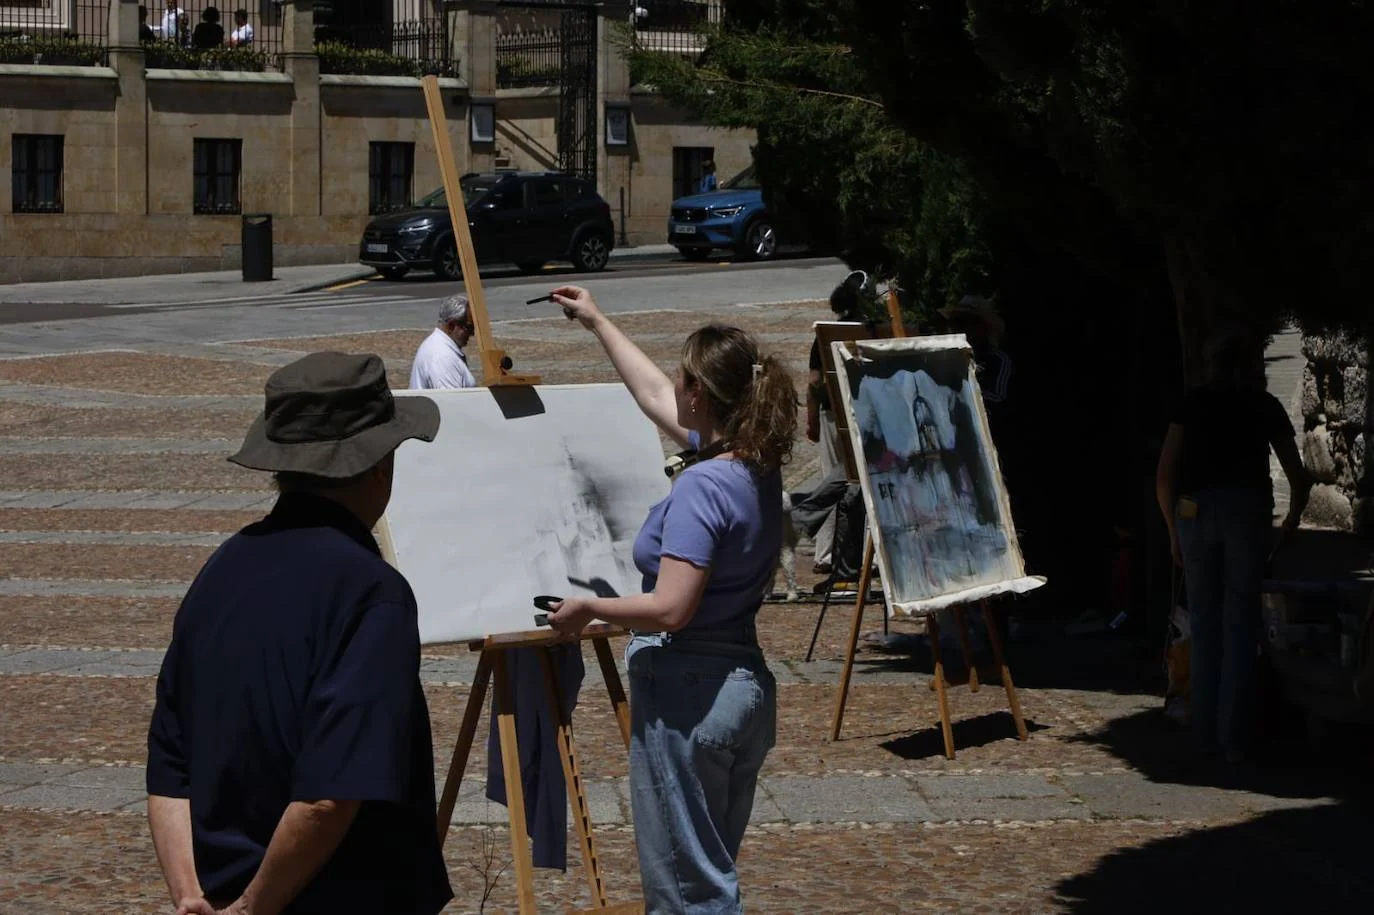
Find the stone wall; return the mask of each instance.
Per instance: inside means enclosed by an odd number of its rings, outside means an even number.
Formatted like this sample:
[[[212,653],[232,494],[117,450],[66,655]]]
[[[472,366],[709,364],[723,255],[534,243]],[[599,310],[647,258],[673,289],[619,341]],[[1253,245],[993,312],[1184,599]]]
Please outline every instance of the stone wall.
[[[193,150],[195,138],[242,140],[240,211],[273,215],[274,261],[281,266],[352,261],[369,213],[368,159],[370,142],[408,142],[415,146],[413,191],[417,198],[442,185],[419,79],[404,77],[321,75],[313,51],[311,0],[283,0],[284,72],[244,73],[215,71],[147,69],[137,34],[137,0],[110,0],[109,67],[60,67],[0,64],[0,270],[0,283],[238,268],[241,216],[194,214]],[[630,89],[627,65],[606,24],[630,15],[622,2],[603,4],[600,70],[598,76],[598,188],[612,208],[616,225],[631,245],[664,243],[671,200],[674,146],[713,146],[722,181],[749,164],[753,133],[698,125],[654,94]],[[557,166],[556,89],[495,90],[494,21],[500,10],[480,0],[452,0],[454,42],[464,76],[440,81],[459,173],[497,168],[551,170]],[[14,214],[11,198],[12,135],[27,133],[63,135],[63,213]],[[496,102],[497,143],[474,145],[468,138],[469,101],[477,99]],[[602,138],[605,104],[630,106],[630,145],[607,149]],[[620,226],[620,194],[624,192],[626,218]]]
[[[1318,525],[1374,535],[1374,478],[1368,458],[1368,448],[1374,438],[1374,408],[1369,381],[1371,362],[1370,340],[1346,334],[1326,336],[1304,336],[1302,350],[1307,362],[1304,372],[1301,406],[1304,425],[1303,452],[1304,463],[1317,480],[1304,521]]]

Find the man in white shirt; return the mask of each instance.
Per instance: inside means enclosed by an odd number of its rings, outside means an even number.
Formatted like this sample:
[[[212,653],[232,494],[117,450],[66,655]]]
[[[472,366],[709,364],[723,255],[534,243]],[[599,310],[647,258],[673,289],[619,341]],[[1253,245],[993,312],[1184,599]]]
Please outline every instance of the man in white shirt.
[[[179,0],[166,0],[166,7],[162,20],[161,33],[163,38],[174,43],[183,45],[187,43],[188,31],[186,12],[179,8]]]
[[[246,9],[238,9],[234,15],[235,27],[231,33],[228,44],[232,47],[240,47],[252,45],[254,38],[253,26],[248,22],[248,14]]]
[[[410,377],[410,389],[464,388],[476,386],[476,381],[469,368],[463,348],[473,335],[474,329],[467,299],[462,295],[454,295],[441,303],[436,329],[420,344],[415,356]]]

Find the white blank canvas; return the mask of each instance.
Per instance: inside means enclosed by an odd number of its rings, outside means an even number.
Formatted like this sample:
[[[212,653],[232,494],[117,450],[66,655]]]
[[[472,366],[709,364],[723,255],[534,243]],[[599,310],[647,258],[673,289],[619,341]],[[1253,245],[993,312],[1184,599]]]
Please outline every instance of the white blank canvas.
[[[429,396],[440,406],[441,426],[433,444],[410,440],[397,449],[393,495],[385,519],[398,568],[409,581],[418,601],[421,642],[430,644],[535,630],[533,596],[544,594],[558,596],[638,593],[642,584],[631,558],[632,543],[651,506],[668,494],[660,439],[622,384],[603,384],[396,392],[397,396]]]

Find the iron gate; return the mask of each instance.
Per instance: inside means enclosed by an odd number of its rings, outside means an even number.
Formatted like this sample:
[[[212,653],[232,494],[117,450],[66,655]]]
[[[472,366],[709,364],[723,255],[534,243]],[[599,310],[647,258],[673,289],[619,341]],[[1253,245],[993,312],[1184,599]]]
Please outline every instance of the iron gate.
[[[594,4],[564,0],[501,0],[501,7],[513,15],[498,28],[496,51],[498,88],[557,86],[558,92],[555,116],[558,171],[595,180],[597,160],[597,13]]]

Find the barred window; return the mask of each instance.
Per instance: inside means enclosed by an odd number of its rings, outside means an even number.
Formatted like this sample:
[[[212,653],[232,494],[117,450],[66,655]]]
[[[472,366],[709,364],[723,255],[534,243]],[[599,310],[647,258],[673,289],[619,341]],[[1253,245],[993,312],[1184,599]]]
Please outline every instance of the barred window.
[[[12,138],[12,211],[16,213],[63,213],[63,165],[64,137],[60,135],[33,135],[15,134]]]
[[[242,140],[236,139],[207,139],[195,138],[194,143],[194,194],[193,211],[197,214],[231,215],[241,213],[240,193]]]
[[[369,214],[377,214],[409,207],[413,201],[414,144],[401,142],[371,142],[369,146]]]

